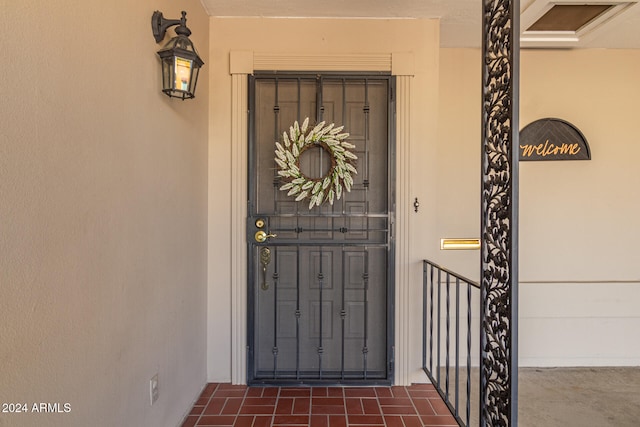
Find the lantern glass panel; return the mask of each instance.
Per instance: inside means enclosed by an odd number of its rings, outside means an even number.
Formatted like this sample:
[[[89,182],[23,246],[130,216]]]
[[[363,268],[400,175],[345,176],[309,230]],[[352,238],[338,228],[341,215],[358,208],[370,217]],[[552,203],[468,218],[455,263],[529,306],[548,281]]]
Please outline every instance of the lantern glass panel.
[[[174,74],[173,57],[168,57],[163,59],[162,64],[163,90],[172,90],[173,83],[175,79]]]
[[[176,90],[186,91],[190,91],[190,84],[192,76],[193,61],[182,57],[176,56],[175,59],[175,65],[173,87]]]
[[[192,75],[190,91],[194,96],[195,98],[196,84],[197,86],[198,77],[200,69],[199,67],[193,67],[192,70]]]

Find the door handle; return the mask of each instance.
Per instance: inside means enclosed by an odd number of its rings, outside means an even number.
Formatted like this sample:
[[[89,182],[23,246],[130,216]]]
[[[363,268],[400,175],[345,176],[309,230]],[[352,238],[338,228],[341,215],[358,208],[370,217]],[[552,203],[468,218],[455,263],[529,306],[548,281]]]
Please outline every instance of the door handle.
[[[262,230],[260,230],[255,233],[254,238],[255,236],[255,241],[259,243],[263,243],[268,240],[267,239],[275,237],[278,235],[274,234],[268,233]]]
[[[271,250],[267,247],[263,247],[260,252],[260,262],[262,269],[262,284],[261,286],[262,290],[268,290],[269,286],[267,282],[267,267],[271,260]]]

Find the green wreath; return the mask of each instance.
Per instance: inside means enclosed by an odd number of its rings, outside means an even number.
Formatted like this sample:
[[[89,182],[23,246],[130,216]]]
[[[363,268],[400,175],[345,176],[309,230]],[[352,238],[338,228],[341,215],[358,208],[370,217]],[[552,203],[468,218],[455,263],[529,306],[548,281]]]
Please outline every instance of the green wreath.
[[[332,206],[335,199],[340,200],[344,189],[349,193],[353,184],[353,174],[357,174],[355,163],[357,156],[348,150],[356,147],[345,140],[350,133],[340,133],[344,127],[334,127],[334,122],[326,126],[324,120],[310,130],[308,116],[300,127],[297,121],[290,128],[289,133],[283,132],[283,145],[276,141],[275,160],[279,168],[277,173],[286,183],[279,188],[283,191],[288,191],[287,196],[295,196],[295,201],[301,201],[309,197],[309,210],[315,205],[319,206],[327,200]],[[307,150],[314,147],[321,147],[330,155],[331,165],[327,174],[319,178],[312,178],[305,175],[300,169],[300,156]]]

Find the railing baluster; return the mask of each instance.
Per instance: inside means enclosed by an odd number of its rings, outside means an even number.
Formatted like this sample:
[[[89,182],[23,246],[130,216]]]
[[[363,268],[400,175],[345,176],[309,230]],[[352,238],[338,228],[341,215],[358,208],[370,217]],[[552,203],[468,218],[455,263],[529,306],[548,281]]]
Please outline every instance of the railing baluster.
[[[456,291],[455,314],[456,321],[455,342],[455,409],[455,413],[454,415],[458,416],[459,400],[459,360],[460,356],[459,352],[460,330],[460,278],[456,277]]]
[[[423,322],[422,361],[422,366],[427,366],[427,329],[428,325],[427,316],[427,297],[428,277],[427,273],[428,269],[428,264],[424,263],[423,266],[423,279],[422,284],[423,296],[422,300],[423,304],[422,318]]]
[[[429,338],[430,344],[429,369],[432,373],[433,369],[433,328],[434,322],[433,318],[434,312],[434,308],[433,304],[434,298],[434,266],[430,264],[430,324],[430,329]]]
[[[445,388],[447,399],[449,399],[449,395],[450,365],[450,275],[448,272],[446,275],[446,341],[445,364],[446,371],[445,380]]]
[[[437,367],[436,375],[437,373],[437,381],[440,385],[441,373],[441,366],[440,362],[441,358],[441,337],[440,333],[441,329],[441,303],[440,305],[441,297],[441,269],[438,269],[437,272],[438,281],[437,304],[437,352],[436,356],[437,360],[436,368]]]
[[[466,424],[469,425],[470,421],[470,405],[471,383],[471,322],[472,318],[471,299],[471,284],[467,282],[467,379],[466,384],[467,388],[466,392],[467,392],[466,419]]]

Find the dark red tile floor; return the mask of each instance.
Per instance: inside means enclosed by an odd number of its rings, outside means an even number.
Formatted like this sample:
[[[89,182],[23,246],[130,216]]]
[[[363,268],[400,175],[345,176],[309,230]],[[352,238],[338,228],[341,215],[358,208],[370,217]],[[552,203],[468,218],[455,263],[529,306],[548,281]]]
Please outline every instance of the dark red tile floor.
[[[345,427],[349,426],[424,427],[457,426],[456,422],[431,384],[422,384],[409,386],[344,388],[336,387],[313,387],[309,388],[259,387],[236,386],[222,383],[210,383],[206,387],[181,427],[210,426],[261,427],[280,426]]]

